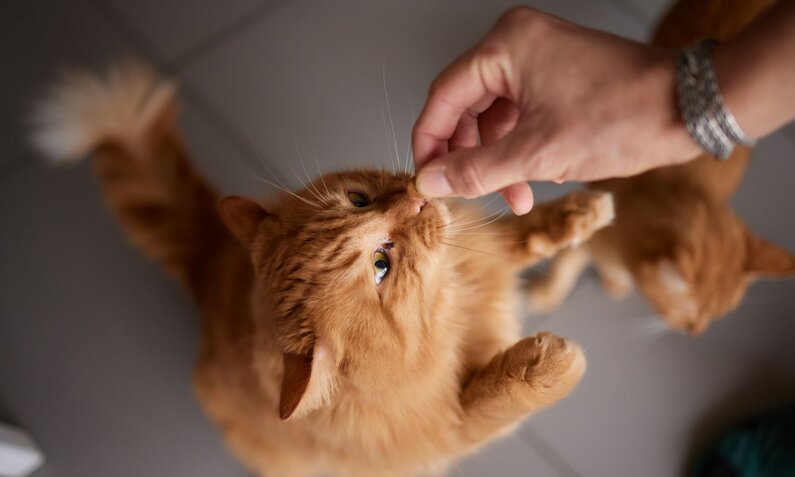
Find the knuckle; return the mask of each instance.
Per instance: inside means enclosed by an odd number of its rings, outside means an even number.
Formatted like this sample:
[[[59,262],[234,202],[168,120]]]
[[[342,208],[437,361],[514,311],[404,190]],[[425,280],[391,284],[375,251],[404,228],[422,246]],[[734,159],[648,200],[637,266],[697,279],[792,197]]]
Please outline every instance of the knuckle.
[[[454,188],[457,188],[456,192],[467,198],[474,198],[479,197],[487,193],[483,185],[479,170],[471,159],[462,159],[456,172]]]
[[[504,46],[497,41],[486,41],[478,48],[477,55],[477,59],[481,66],[489,66],[499,64],[503,59],[506,53]]]
[[[517,5],[505,11],[499,18],[497,24],[514,24],[518,22],[523,22],[539,14],[538,11],[530,7],[522,5]]]
[[[428,97],[435,97],[439,95],[440,90],[442,90],[444,81],[442,74],[433,79],[429,86]]]
[[[554,24],[553,18],[542,12],[529,7],[519,6],[511,9],[502,16],[498,22],[499,28],[507,30],[512,36],[523,41],[539,41],[547,38],[550,30]]]

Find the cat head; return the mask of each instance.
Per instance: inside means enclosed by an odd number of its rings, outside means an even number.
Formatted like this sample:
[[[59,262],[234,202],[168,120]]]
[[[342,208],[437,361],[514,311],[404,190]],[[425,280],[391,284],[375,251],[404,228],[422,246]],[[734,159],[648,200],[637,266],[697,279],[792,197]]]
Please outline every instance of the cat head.
[[[406,190],[411,176],[375,171],[327,174],[297,193],[284,193],[279,201],[263,207],[257,202],[239,197],[227,197],[220,204],[221,215],[229,229],[249,249],[256,277],[255,297],[268,312],[259,325],[265,328],[283,354],[284,376],[281,384],[280,411],[281,418],[299,417],[326,404],[342,378],[354,386],[363,383],[370,385],[388,381],[393,370],[416,369],[433,349],[432,337],[445,325],[438,322],[438,308],[445,306],[444,285],[449,270],[444,261],[446,251],[442,242],[445,225],[449,222],[449,212],[443,203],[410,197]]]
[[[725,204],[709,200],[690,200],[686,206],[674,205],[667,209],[650,233],[640,240],[643,244],[634,275],[643,294],[673,328],[694,335],[702,333],[712,320],[719,318],[738,306],[750,283],[759,278],[771,278],[795,275],[795,256],[786,250],[755,235]]]

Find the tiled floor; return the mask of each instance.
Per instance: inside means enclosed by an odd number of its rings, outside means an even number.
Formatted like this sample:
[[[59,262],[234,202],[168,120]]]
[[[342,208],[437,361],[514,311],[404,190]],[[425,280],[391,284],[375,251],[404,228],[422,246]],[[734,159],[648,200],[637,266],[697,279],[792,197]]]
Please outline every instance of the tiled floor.
[[[274,0],[192,1],[54,0],[5,3],[0,41],[3,87],[0,91],[0,279],[0,418],[27,427],[49,458],[37,477],[240,476],[245,474],[225,452],[220,440],[191,397],[190,373],[197,337],[195,312],[186,298],[128,246],[100,202],[86,163],[71,169],[46,168],[24,146],[25,111],[59,66],[97,66],[130,53],[143,57],[180,78],[184,103],[183,125],[196,162],[225,192],[263,193],[255,174],[264,174],[263,159],[290,183],[298,166],[296,144],[308,166],[328,170],[345,166],[389,164],[396,146],[403,157],[410,127],[430,79],[450,59],[482,35],[499,13],[513,3],[506,0],[405,0],[386,2],[367,0]],[[659,331],[647,305],[637,295],[618,305],[604,298],[591,278],[585,278],[569,301],[551,317],[527,317],[527,333],[543,327],[574,338],[586,347],[590,371],[576,392],[563,403],[534,417],[513,436],[458,464],[453,476],[679,476],[691,450],[711,429],[751,410],[795,398],[795,281],[755,284],[741,308],[697,340]],[[795,168],[795,128],[765,140],[734,204],[756,232],[795,250],[794,192],[791,183]],[[653,18],[665,8],[665,0],[538,0],[530,3],[570,19],[638,39],[646,37]],[[386,93],[389,97],[397,145],[382,127]],[[537,190],[542,198],[560,194],[561,187],[544,185]]]

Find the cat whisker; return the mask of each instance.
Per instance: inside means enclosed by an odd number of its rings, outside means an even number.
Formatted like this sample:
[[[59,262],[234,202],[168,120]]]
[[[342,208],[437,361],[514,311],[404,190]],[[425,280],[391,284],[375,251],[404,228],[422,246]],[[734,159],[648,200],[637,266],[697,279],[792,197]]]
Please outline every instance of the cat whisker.
[[[523,241],[496,241],[490,240],[489,243],[493,245],[503,246],[507,247],[509,246],[523,244],[527,242]],[[455,243],[467,244],[471,242],[464,238],[457,238],[453,235],[445,236],[445,240],[452,241]]]
[[[320,209],[320,205],[305,198],[297,194],[285,187],[281,186],[258,175],[253,174],[253,178],[254,177],[280,190],[289,194],[307,204]]]
[[[407,143],[406,166],[405,172],[408,174],[410,168],[413,173],[414,172],[413,151],[411,148],[412,138],[410,133]],[[416,117],[416,110],[413,102],[407,88],[406,89],[406,94],[411,110],[411,118],[412,124]],[[411,126],[408,130],[411,131]]]
[[[297,155],[301,166],[309,183],[308,187],[299,176],[298,180],[304,185],[304,188],[310,192],[317,200],[325,205],[328,205],[324,197],[316,187],[309,174],[304,163],[300,149],[297,142],[297,139],[293,131],[293,140]],[[296,178],[298,175],[296,172]]]
[[[268,165],[264,158],[260,149],[254,142],[250,135],[246,134],[247,142],[248,140],[249,145],[255,153],[260,163],[265,169],[271,177],[277,184],[267,181],[260,177],[255,174],[253,176],[258,179],[262,180],[279,189],[289,192],[289,189],[279,178]]]
[[[327,198],[328,197],[332,196],[325,181],[319,164],[319,160],[318,155],[316,149],[313,148],[313,152],[319,176],[325,190]]]
[[[384,58],[382,69],[382,74],[383,86],[387,111],[391,128],[393,143],[395,151],[395,155],[398,165],[397,171],[401,170],[400,159],[394,126],[393,117],[392,119],[390,104],[388,94],[386,79],[386,58]]]
[[[656,312],[652,314],[638,316],[630,318],[632,320],[638,320],[654,318],[655,320],[651,322],[637,325],[633,328],[628,330],[625,335],[621,340],[626,342],[625,347],[631,351],[640,351],[647,348],[652,344],[658,341],[663,337],[668,335],[671,330],[667,324]]]
[[[494,257],[499,257],[498,255],[487,252],[480,250],[475,249],[468,247],[463,246],[456,244],[451,243],[444,241],[441,242],[444,244],[453,247],[466,250],[487,255]]]
[[[493,217],[499,214],[504,214],[506,210],[501,210],[492,213],[486,216],[481,216],[474,219],[469,220],[465,222],[459,222],[468,216],[461,217],[460,219],[451,221],[439,228],[449,227],[453,225],[456,225],[450,230],[459,228],[479,222],[483,221],[487,221]]]
[[[301,184],[302,190],[306,190],[309,193],[317,200],[321,202],[322,202],[322,200],[307,184],[300,176],[297,171],[293,170],[293,173],[298,182]]]
[[[489,201],[484,204],[477,206],[477,210],[481,211],[489,207],[499,196],[495,194]],[[461,216],[456,218],[456,216],[448,225],[455,224],[469,217],[466,213]],[[484,217],[479,217],[471,221],[472,222],[482,219]],[[501,211],[496,211],[495,214]],[[458,225],[464,225],[463,223]]]
[[[409,165],[413,163],[412,159],[411,142],[411,138],[409,135],[409,138],[407,142],[406,153],[406,163],[404,169],[404,173],[407,174],[409,173]]]
[[[321,198],[314,192],[300,176],[296,171],[293,171],[296,178],[299,182],[301,185],[303,190],[305,190],[312,195],[314,199],[318,200],[319,202],[323,202]]]
[[[481,228],[491,224],[502,218],[506,214],[508,210],[506,209],[501,212],[497,217],[495,217],[487,222],[479,224],[472,226],[456,229],[456,232],[459,232]]]
[[[477,210],[481,212],[488,208],[496,201],[499,196],[495,195],[484,204],[477,205]],[[499,213],[505,208],[499,208],[501,209],[492,212],[488,215]],[[465,214],[458,219],[453,222],[469,217]]]
[[[381,112],[383,124],[384,135],[385,141],[385,145],[387,153],[394,168],[394,172],[397,173],[399,169],[399,167],[392,155],[389,145],[388,129],[386,119],[386,114],[385,109],[379,98],[378,101]]]
[[[451,231],[450,234],[452,236],[465,235],[488,236],[512,236],[512,233],[504,232],[459,232]]]

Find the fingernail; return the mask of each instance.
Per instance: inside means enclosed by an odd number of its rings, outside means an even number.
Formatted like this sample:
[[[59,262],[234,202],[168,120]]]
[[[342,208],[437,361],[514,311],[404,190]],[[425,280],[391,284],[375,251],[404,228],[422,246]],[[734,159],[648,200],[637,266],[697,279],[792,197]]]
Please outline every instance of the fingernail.
[[[529,213],[532,209],[532,204],[527,202],[516,204],[511,207],[515,215],[521,216]]]
[[[445,197],[451,195],[453,191],[444,173],[444,168],[437,168],[435,169],[425,170],[420,172],[417,178],[417,183],[416,185],[421,195],[428,197]]]

